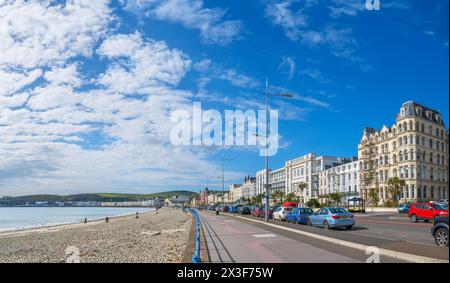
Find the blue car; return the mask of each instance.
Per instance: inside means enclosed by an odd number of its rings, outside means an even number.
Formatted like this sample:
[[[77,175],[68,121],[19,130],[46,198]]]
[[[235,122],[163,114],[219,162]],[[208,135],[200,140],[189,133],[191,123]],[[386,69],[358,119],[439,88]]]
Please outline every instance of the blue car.
[[[235,206],[230,206],[229,209],[229,213],[238,213],[238,208]]]
[[[349,213],[346,209],[342,208],[330,207],[322,208],[308,218],[308,225],[322,227],[326,229],[333,228],[339,228],[344,227],[348,230],[350,230],[356,225],[353,214]]]
[[[399,204],[398,211],[400,213],[407,213],[408,215],[411,204],[401,204],[400,206]]]
[[[289,222],[307,224],[308,219],[310,215],[314,214],[313,210],[309,208],[293,208],[286,216],[286,222]]]

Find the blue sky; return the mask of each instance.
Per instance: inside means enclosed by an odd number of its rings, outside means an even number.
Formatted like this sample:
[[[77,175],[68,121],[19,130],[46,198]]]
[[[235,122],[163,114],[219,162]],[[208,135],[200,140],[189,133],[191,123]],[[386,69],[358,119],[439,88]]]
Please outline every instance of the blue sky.
[[[357,155],[357,146],[365,126],[380,128],[384,125],[391,126],[402,102],[413,100],[439,110],[448,126],[448,0],[419,1],[399,0],[381,0],[381,11],[369,11],[364,8],[365,0],[276,0],[224,1],[179,0],[89,1],[0,1],[0,36],[5,39],[0,45],[0,153],[0,195],[16,195],[40,193],[125,192],[152,192],[184,188],[198,191],[206,182],[206,175],[221,175],[220,157],[235,158],[226,165],[226,184],[237,182],[263,168],[263,159],[256,150],[245,148],[174,147],[168,143],[169,113],[177,109],[189,109],[194,101],[201,101],[205,109],[259,109],[263,104],[264,79],[267,75],[273,91],[285,90],[295,94],[295,98],[288,100],[273,98],[271,107],[280,111],[281,150],[270,161],[272,167],[280,167],[285,161],[310,152],[319,154],[350,157]]]

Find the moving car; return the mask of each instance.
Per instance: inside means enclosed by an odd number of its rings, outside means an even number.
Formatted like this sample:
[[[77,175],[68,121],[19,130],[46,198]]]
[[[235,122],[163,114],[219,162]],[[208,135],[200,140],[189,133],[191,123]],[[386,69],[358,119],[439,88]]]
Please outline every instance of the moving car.
[[[410,208],[409,211],[409,216],[411,220],[411,222],[416,222],[419,220],[429,221],[440,217],[448,217],[448,206],[436,203],[413,203]]]
[[[402,204],[400,205],[399,205],[397,209],[399,213],[408,213],[409,211],[409,207],[410,209],[411,204]]]
[[[292,207],[279,207],[274,211],[273,215],[273,219],[275,220],[279,220],[281,221],[286,220],[286,217],[288,213],[292,210]]]
[[[435,239],[436,244],[439,246],[444,247],[448,247],[449,245],[448,237],[449,223],[449,218],[448,216],[446,217],[440,217],[436,219],[435,218],[434,224],[431,230],[431,233]]]
[[[249,207],[247,206],[242,206],[238,208],[238,213],[242,215],[250,215],[251,213],[251,211]]]
[[[289,222],[307,224],[308,219],[310,215],[314,214],[314,211],[310,208],[294,208],[287,214],[286,219],[286,221]]]
[[[334,207],[326,207],[320,209],[315,213],[309,216],[307,221],[308,225],[313,226],[324,227],[324,229],[345,227],[348,230],[350,230],[356,225],[353,214],[349,213],[346,209],[342,208]]]

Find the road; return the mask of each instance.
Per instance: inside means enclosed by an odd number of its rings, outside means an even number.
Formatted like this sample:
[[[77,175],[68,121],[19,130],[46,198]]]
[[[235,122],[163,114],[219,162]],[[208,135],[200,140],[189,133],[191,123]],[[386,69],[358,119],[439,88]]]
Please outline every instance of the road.
[[[434,238],[431,236],[430,231],[432,227],[432,223],[419,222],[417,223],[411,223],[406,214],[374,214],[376,215],[363,217],[356,217],[357,227],[354,231],[350,231],[350,233],[371,237],[375,237],[383,239],[403,241],[413,243],[435,246]]]
[[[208,252],[209,262],[219,263],[303,263],[307,262],[320,263],[330,263],[365,262],[369,256],[363,251],[303,236],[296,233],[279,229],[279,228],[266,226],[262,223],[252,223],[246,220],[222,214],[217,216],[210,212],[203,212],[199,213],[206,242],[206,248]],[[401,261],[386,257],[381,257],[380,262],[399,262]]]

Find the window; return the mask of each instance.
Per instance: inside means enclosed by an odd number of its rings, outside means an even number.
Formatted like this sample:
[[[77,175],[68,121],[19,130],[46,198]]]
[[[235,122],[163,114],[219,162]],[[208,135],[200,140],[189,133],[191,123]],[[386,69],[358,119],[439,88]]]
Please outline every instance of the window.
[[[411,119],[409,122],[409,129],[412,130],[413,130],[413,122]]]
[[[421,132],[425,132],[425,127],[424,123],[421,123]]]
[[[399,153],[399,162],[402,162],[403,160],[403,153],[401,150]]]
[[[429,142],[429,146],[432,150],[433,146],[433,141],[430,137]]]
[[[408,161],[408,152],[409,151],[405,150],[404,155],[404,160],[407,161]]]

